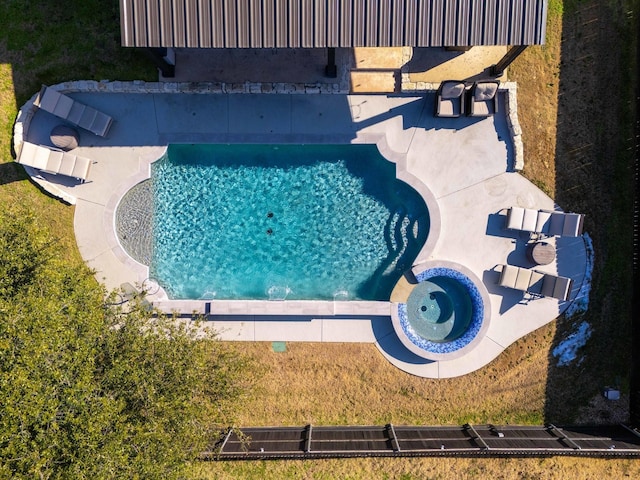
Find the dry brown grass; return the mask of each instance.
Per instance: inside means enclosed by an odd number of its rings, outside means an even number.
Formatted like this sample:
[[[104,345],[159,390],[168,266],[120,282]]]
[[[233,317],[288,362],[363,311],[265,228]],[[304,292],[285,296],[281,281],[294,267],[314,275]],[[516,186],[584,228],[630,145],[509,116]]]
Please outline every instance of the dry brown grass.
[[[547,366],[547,355],[553,336],[553,326],[541,329],[513,345],[489,365],[473,373],[458,378],[438,380],[416,377],[399,370],[387,361],[373,344],[331,344],[289,343],[287,352],[279,353],[273,352],[269,343],[245,343],[237,345],[241,352],[254,358],[256,364],[262,366],[255,376],[252,397],[236,410],[237,424],[254,426],[275,425],[408,424],[424,424],[429,425],[475,423],[543,423]]]
[[[514,459],[413,458],[374,458],[303,461],[212,462],[208,464],[199,465],[195,470],[199,478],[220,480],[243,479],[307,479],[374,480],[401,479],[405,480],[450,479],[544,480],[565,479],[579,480],[624,479],[640,478],[640,462],[633,460],[616,460],[552,457],[548,458]]]
[[[528,48],[509,69],[509,79],[518,82],[518,115],[523,131],[523,140],[525,155],[525,166],[523,174],[553,198],[556,192],[556,129],[558,110],[557,102],[560,82],[560,69],[562,17],[555,15],[549,15],[546,45]]]

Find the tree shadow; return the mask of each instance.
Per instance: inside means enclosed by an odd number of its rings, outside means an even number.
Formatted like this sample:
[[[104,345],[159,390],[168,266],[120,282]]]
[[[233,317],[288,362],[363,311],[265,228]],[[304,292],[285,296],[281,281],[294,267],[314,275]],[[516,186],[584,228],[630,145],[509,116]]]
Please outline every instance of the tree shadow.
[[[566,5],[563,15],[555,155],[555,187],[557,203],[566,211],[585,213],[588,217],[584,228],[591,238],[596,253],[589,310],[571,317],[561,316],[556,323],[556,332],[548,358],[548,371],[544,415],[546,422],[569,423],[575,422],[608,423],[612,417],[608,410],[615,407],[613,400],[599,408],[592,408],[594,399],[601,397],[604,386],[617,383],[624,389],[638,390],[640,373],[636,368],[636,377],[630,379],[629,372],[632,365],[631,339],[634,328],[637,334],[639,319],[633,320],[631,309],[632,289],[637,292],[637,277],[632,287],[633,225],[633,176],[629,174],[635,159],[631,145],[633,134],[632,108],[630,83],[637,88],[637,72],[629,73],[628,65],[634,64],[636,54],[629,45],[637,46],[637,36],[632,19],[625,13],[629,5],[592,1]],[[562,367],[553,352],[556,347],[567,344],[583,321],[588,323],[591,335],[584,345],[578,344],[573,360]],[[599,95],[598,92],[621,92],[620,95]],[[558,257],[558,270],[563,271],[562,258]],[[640,407],[640,396],[636,396],[636,407]]]
[[[24,168],[15,162],[8,162],[4,163],[0,163],[0,186],[6,185],[12,183],[26,180],[29,178],[24,169]]]

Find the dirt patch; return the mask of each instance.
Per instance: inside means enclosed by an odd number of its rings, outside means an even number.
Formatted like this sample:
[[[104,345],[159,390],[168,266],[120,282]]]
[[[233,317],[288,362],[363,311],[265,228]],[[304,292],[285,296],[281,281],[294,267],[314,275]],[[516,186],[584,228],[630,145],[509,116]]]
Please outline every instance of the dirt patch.
[[[593,425],[605,425],[620,424],[628,422],[629,418],[629,399],[628,395],[621,395],[620,399],[616,400],[608,400],[603,395],[599,394],[593,397],[587,406],[583,407],[580,411],[576,420],[578,424]]]

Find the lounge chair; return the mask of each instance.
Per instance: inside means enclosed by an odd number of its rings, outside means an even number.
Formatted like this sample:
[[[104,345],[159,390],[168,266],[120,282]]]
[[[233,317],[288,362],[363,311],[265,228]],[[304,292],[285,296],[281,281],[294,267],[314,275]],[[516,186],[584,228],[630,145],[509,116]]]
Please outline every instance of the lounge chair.
[[[538,271],[510,265],[500,265],[501,272],[498,284],[501,286],[526,292],[535,296],[550,297],[565,301],[569,299],[572,287],[572,279],[565,277],[548,274]]]
[[[550,236],[564,236],[577,237],[582,235],[584,222],[584,215],[575,213],[556,212],[544,210],[538,210],[519,207],[511,207],[508,211],[506,225],[508,229],[524,231],[532,233]]]
[[[110,116],[82,103],[78,102],[67,96],[55,90],[43,85],[34,103],[38,107],[71,123],[102,137],[106,136],[111,126],[113,120]]]
[[[27,142],[23,142],[18,159],[18,163],[38,169],[49,173],[64,175],[80,179],[84,182],[88,177],[92,162],[90,159],[76,155],[72,153],[52,149]]]
[[[466,88],[464,82],[458,81],[453,81],[449,80],[441,83],[436,95],[436,101],[435,116],[440,117],[458,117],[465,114],[465,102],[464,97]]]
[[[494,115],[498,110],[498,93],[499,81],[486,81],[484,82],[477,82],[472,85],[469,101],[468,116],[484,117]]]
[[[542,232],[551,235],[577,237],[582,235],[584,223],[584,214],[570,213],[552,212],[550,218],[548,231]]]

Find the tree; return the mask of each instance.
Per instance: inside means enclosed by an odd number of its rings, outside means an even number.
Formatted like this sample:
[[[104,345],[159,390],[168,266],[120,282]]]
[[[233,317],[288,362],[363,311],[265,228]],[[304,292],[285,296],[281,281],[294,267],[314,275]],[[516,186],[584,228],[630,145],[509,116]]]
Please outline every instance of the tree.
[[[200,336],[191,325],[151,313],[138,303],[128,304],[126,309],[105,305],[105,292],[84,265],[71,265],[62,258],[51,235],[40,227],[34,217],[17,208],[0,213],[0,420],[0,477],[21,478],[176,478],[184,476],[184,465],[204,451],[221,425],[228,424],[233,403],[242,392],[242,373],[247,363],[228,346],[208,336]]]

